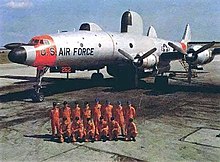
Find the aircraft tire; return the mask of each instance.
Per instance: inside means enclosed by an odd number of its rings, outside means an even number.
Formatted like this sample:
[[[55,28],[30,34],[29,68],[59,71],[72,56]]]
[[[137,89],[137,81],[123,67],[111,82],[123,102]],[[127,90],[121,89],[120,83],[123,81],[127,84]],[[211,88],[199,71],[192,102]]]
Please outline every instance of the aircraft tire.
[[[91,77],[91,80],[94,82],[98,82],[103,81],[104,77],[105,76],[101,73],[93,73]]]
[[[168,82],[168,77],[166,76],[156,76],[154,82],[156,88],[158,88],[162,89],[167,88],[168,84],[169,80]]]
[[[41,93],[36,93],[35,91],[32,96],[32,101],[35,102],[43,102],[44,100],[44,94],[40,92]]]

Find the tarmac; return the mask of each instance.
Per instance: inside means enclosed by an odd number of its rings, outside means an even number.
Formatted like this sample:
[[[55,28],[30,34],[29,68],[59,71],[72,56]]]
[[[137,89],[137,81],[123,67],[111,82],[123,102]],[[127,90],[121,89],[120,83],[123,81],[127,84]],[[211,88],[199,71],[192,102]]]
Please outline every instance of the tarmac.
[[[153,78],[147,78],[140,81],[138,89],[131,89],[127,88],[121,89],[115,88],[115,80],[106,74],[105,69],[101,70],[105,77],[104,81],[99,84],[94,84],[90,79],[92,72],[81,72],[74,74],[70,74],[70,79],[66,79],[66,74],[46,74],[43,80],[45,97],[45,101],[40,103],[33,103],[30,98],[34,81],[36,72],[34,68],[16,64],[4,64],[0,65],[0,161],[89,161],[178,161],[219,161],[220,157],[220,137],[216,137],[220,132],[220,70],[219,61],[215,61],[205,66],[205,71],[210,72],[199,74],[198,78],[193,78],[192,83],[188,84],[186,78],[178,76],[169,80],[170,85],[159,90],[154,87],[153,82]],[[135,120],[139,133],[135,142],[131,141],[127,142],[122,139],[118,141],[97,142],[69,143],[67,142],[61,143],[51,140],[51,130],[49,117],[49,113],[53,101],[62,102],[66,100],[72,105],[76,100],[83,106],[84,101],[88,101],[92,107],[97,96],[103,104],[107,99],[111,101],[113,105],[120,99],[124,105],[129,99],[137,110],[137,117]],[[175,70],[181,69],[177,61],[173,65]]]

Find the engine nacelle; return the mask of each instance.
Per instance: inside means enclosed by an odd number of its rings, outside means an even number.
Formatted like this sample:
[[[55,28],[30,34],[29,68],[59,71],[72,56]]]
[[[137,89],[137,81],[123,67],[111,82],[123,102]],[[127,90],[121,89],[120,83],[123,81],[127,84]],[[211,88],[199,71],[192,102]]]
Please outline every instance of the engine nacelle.
[[[159,57],[153,54],[151,54],[151,55],[144,59],[143,62],[142,67],[144,68],[148,68],[146,69],[152,68],[156,65],[157,65],[159,61]]]
[[[196,65],[201,65],[206,64],[210,62],[214,59],[214,55],[213,55],[211,50],[209,49],[206,50],[196,55],[194,55],[191,53],[189,52],[193,52],[196,51],[203,46],[197,45],[194,46],[190,48],[189,47],[188,54],[186,57],[186,61],[188,62],[192,62],[190,63]]]

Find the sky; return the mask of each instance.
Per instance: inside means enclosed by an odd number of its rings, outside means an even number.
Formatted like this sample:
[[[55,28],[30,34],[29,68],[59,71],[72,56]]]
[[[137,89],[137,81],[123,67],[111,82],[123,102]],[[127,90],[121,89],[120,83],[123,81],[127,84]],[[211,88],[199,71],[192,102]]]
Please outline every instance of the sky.
[[[183,34],[186,23],[189,23],[192,31],[192,40],[197,41],[220,41],[220,0],[139,0],[0,0],[0,46],[13,42],[28,42],[32,37],[36,35],[57,33],[57,30],[73,31],[75,28],[77,31],[81,23],[86,22],[93,22],[97,24],[105,31],[120,32],[120,20],[123,13],[129,9],[138,13],[142,16],[144,23],[144,31],[146,31],[150,25],[153,25],[157,32],[158,37],[160,38],[172,40],[180,40]]]

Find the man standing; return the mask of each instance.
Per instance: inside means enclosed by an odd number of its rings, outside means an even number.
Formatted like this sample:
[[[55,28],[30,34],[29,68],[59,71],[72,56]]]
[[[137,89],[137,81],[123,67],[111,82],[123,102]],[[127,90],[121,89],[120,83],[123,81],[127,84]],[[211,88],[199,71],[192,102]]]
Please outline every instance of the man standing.
[[[136,116],[136,111],[134,107],[132,106],[130,101],[128,101],[127,104],[127,106],[124,112],[125,122],[125,132],[127,132],[127,128],[129,123],[129,119],[132,118],[133,120]]]
[[[60,110],[56,102],[53,102],[53,107],[50,112],[51,125],[52,131],[52,138],[55,138],[56,137],[56,133],[57,131],[57,136],[60,137],[61,135],[60,120]]]
[[[68,104],[67,101],[64,101],[63,104],[64,105],[62,113],[62,120],[63,118],[62,125],[62,131],[64,138],[66,134],[69,139],[71,135],[71,109]]]
[[[118,140],[118,136],[120,131],[120,127],[118,122],[114,120],[114,117],[111,117],[111,121],[109,125],[109,140],[112,140],[113,139],[117,141]]]
[[[124,110],[122,106],[120,101],[117,102],[117,104],[119,105],[114,108],[113,109],[113,115],[115,119],[115,122],[116,120],[119,124],[121,129],[121,135],[124,136],[125,125],[124,120]]]
[[[83,124],[85,128],[87,124],[87,119],[90,118],[91,118],[91,114],[92,114],[91,110],[89,106],[89,103],[87,102],[85,102],[85,106],[83,112]]]
[[[81,108],[79,107],[79,103],[77,102],[75,102],[75,106],[72,111],[72,120],[74,121],[76,117],[79,117],[79,120],[81,120]]]
[[[97,139],[98,131],[98,126],[99,120],[101,116],[101,109],[102,105],[101,105],[99,100],[97,97],[95,100],[96,103],[94,107],[93,108],[93,112],[92,110],[93,114],[93,118],[95,127],[95,135]]]
[[[105,122],[106,120],[108,124],[111,120],[112,115],[112,111],[113,107],[110,103],[110,101],[106,100],[106,104],[104,108],[103,109],[102,115],[103,115]]]

